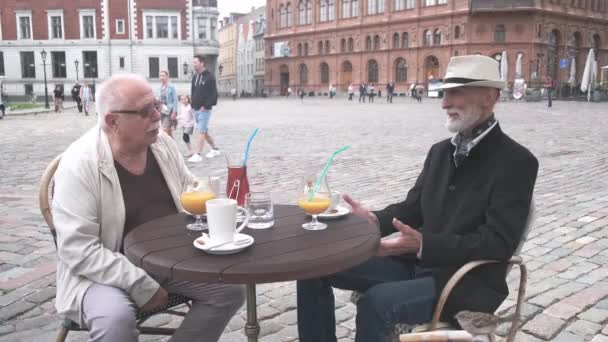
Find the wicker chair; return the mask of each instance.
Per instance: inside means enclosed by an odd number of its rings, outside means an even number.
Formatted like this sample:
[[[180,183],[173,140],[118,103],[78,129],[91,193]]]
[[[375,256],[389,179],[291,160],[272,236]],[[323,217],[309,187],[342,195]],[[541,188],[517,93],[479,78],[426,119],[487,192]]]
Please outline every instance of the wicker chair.
[[[191,298],[176,294],[169,294],[169,302],[167,306],[152,312],[139,312],[136,314],[137,326],[140,334],[147,335],[163,335],[170,336],[174,334],[175,328],[168,328],[141,326],[144,322],[154,315],[159,314],[169,314],[184,317],[186,313],[177,311],[178,306],[185,304],[189,308]],[[50,230],[56,246],[56,232],[50,206],[50,199],[53,193],[53,177],[61,158],[60,154],[48,165],[41,178],[39,196],[39,203],[41,212]],[[56,339],[57,342],[64,342],[67,336],[70,331],[87,331],[88,329],[69,319],[64,319],[61,324],[61,327]]]

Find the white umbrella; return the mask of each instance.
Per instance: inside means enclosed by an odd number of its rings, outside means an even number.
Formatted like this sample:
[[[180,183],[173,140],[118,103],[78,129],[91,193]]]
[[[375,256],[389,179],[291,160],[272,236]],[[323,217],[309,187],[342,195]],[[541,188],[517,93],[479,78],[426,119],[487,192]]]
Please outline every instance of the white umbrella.
[[[574,57],[571,62],[571,66],[569,79],[568,84],[569,82],[570,86],[575,86],[576,84],[576,60]]]
[[[591,86],[593,69],[593,65],[595,60],[594,51],[593,49],[590,49],[588,55],[581,83],[581,92],[585,92],[589,90],[588,95],[588,100],[590,100]]]
[[[507,80],[508,76],[508,66],[507,55],[506,51],[503,51],[502,53],[500,69],[501,79],[503,81],[509,81]]]
[[[516,65],[515,78],[522,78],[522,58],[523,56],[520,52],[517,56]]]

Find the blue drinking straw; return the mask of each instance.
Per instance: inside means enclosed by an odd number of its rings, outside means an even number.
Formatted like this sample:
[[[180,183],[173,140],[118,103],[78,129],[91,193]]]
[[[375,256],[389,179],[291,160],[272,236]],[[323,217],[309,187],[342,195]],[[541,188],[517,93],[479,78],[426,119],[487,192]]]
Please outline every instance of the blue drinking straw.
[[[247,143],[246,148],[243,159],[242,165],[245,166],[246,166],[247,161],[250,148],[250,146],[253,140],[258,132],[259,129],[257,127],[252,133]]]

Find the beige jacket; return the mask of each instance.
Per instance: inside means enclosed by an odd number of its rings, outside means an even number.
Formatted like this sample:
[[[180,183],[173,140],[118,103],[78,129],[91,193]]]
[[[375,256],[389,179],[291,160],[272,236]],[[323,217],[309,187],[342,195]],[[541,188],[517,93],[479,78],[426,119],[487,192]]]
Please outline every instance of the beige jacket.
[[[52,212],[57,233],[57,247],[58,255],[56,308],[58,313],[81,324],[81,305],[84,294],[90,285],[97,283],[116,287],[124,290],[138,306],[144,305],[159,288],[159,284],[142,269],[135,266],[119,251],[122,244],[125,219],[125,209],[123,196],[107,135],[97,125],[71,145],[64,153],[55,175],[55,185]],[[177,208],[181,211],[180,194],[193,177],[186,165],[173,139],[161,132],[156,143],[150,146],[158,163]]]

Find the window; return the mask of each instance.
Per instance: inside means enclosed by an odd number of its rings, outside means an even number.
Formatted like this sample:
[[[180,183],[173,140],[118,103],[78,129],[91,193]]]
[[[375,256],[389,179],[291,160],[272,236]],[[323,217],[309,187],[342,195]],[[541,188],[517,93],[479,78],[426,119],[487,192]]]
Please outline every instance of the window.
[[[432,32],[429,30],[425,30],[423,34],[424,40],[424,46],[431,46],[432,44]]]
[[[307,24],[306,23],[306,3],[302,0],[300,0],[299,5],[298,3],[299,19],[298,24],[301,25]]]
[[[367,0],[367,14],[370,15],[376,14],[377,8],[377,0]]]
[[[328,17],[327,0],[321,0],[320,3],[319,20],[320,22],[324,22],[328,20]]]
[[[159,58],[157,57],[149,57],[149,78],[151,79],[160,77],[159,76]]]
[[[305,43],[304,46],[304,56],[308,56],[309,52],[309,47],[308,43]]]
[[[378,81],[379,69],[378,64],[375,60],[371,59],[373,60],[368,61],[367,68],[368,66],[368,82],[371,83],[377,83]]]
[[[433,45],[441,45],[441,31],[438,29],[436,29],[433,36]]]
[[[384,13],[385,4],[385,0],[377,0],[378,5],[377,12],[378,13]]]
[[[372,48],[372,40],[371,36],[367,36],[366,38],[365,49],[366,51],[370,51]]]
[[[59,15],[55,14],[53,15],[49,15],[48,19],[49,21],[49,39],[63,39],[63,19],[62,21],[63,15]]]
[[[88,15],[90,14],[83,15],[81,12],[81,38],[86,39],[94,39],[95,37],[95,19],[94,15]]]
[[[300,82],[302,85],[306,85],[308,82],[308,69],[306,65],[305,64],[301,64],[299,68],[299,72]]]
[[[321,84],[328,84],[329,82],[329,67],[327,63],[322,63],[320,68],[321,72]]]
[[[325,41],[325,53],[326,55],[330,54],[330,43],[329,41]]]
[[[413,9],[415,8],[415,4],[416,0],[406,0],[406,9]]]
[[[210,19],[210,35],[212,40],[217,40],[217,24],[216,19]]]
[[[180,34],[179,31],[179,17],[174,15],[145,15],[146,38],[149,39],[179,39]]]
[[[119,67],[122,68],[120,69],[125,68],[125,57],[119,57]]]
[[[350,0],[342,0],[342,18],[350,18],[351,16],[351,5]]]
[[[286,19],[286,23],[287,27],[291,27],[292,25],[292,8],[291,3],[288,3],[286,9],[286,14],[287,18]]]
[[[409,46],[409,34],[407,32],[403,32],[402,34],[401,41],[401,47],[404,48],[408,48]]]
[[[0,51],[0,76],[4,76],[5,74],[4,60],[4,56],[2,51]]]
[[[170,79],[171,78],[178,78],[179,73],[178,68],[178,58],[176,57],[168,57],[167,62],[167,66]]]
[[[33,84],[24,84],[24,87],[25,95],[33,95]]]
[[[351,17],[358,17],[359,9],[359,0],[351,0]]]
[[[398,33],[394,33],[393,35],[392,44],[393,48],[396,49],[400,47],[400,37]]]
[[[395,74],[394,78],[397,83],[406,82],[407,80],[407,64],[404,58],[398,58],[395,62]]]
[[[306,5],[306,24],[311,24],[312,20],[312,2],[311,0],[307,0]]]
[[[377,34],[375,37],[374,35],[373,48],[375,50],[379,50],[380,48],[380,38]]]
[[[197,20],[197,29],[198,39],[206,40],[207,38],[207,18],[203,17],[198,17]]]
[[[125,24],[124,19],[117,19],[116,22],[116,34],[124,34],[125,32]]]
[[[25,14],[19,15],[17,15],[18,21],[18,38],[21,39],[32,39],[31,13],[26,15]]]
[[[52,53],[51,51],[51,56],[52,74],[53,78],[66,78],[66,55],[64,51],[59,52],[53,51]]]
[[[328,3],[328,20],[332,21],[333,20],[335,19],[334,12],[334,0],[329,0]]]
[[[447,4],[447,0],[438,0],[437,3],[437,4],[441,5],[442,4]]]
[[[286,27],[286,8],[281,4],[279,8],[279,12],[280,14],[279,16],[280,20],[279,27],[281,28]]]
[[[394,0],[394,7],[395,11],[397,11],[404,10],[405,8],[406,0]]]
[[[347,51],[349,52],[353,52],[354,48],[354,40],[353,38],[349,38],[348,40],[347,47]]]
[[[35,78],[36,76],[35,67],[34,52],[30,51],[26,51],[28,52],[20,52],[21,65],[22,71],[22,78]]]
[[[340,42],[340,52],[344,53],[345,51],[346,53],[346,39],[342,38]]]
[[[324,42],[320,41],[318,43],[318,55],[322,55],[323,53],[323,43]]]
[[[426,6],[432,6],[436,5],[437,1],[438,0],[424,0],[425,7]]]
[[[83,51],[83,59],[84,77],[87,78],[97,78],[98,76],[97,59],[97,52],[95,51]]]
[[[506,39],[506,33],[505,26],[502,24],[498,24],[495,29],[495,31],[494,40],[497,42],[504,42]]]
[[[460,37],[460,26],[456,26],[455,29],[454,33],[454,37],[455,39],[459,39]]]

